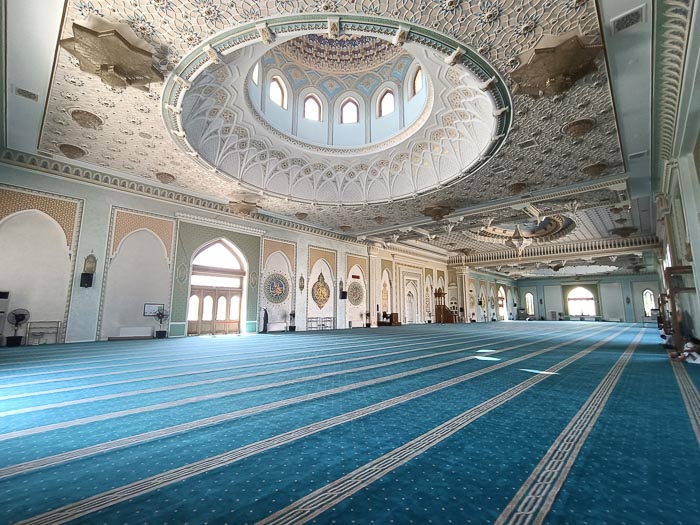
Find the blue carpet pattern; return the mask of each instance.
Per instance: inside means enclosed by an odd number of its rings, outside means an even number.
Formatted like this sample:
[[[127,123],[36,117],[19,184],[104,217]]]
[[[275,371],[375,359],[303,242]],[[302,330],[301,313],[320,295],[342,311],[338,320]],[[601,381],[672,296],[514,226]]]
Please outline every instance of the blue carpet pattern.
[[[655,330],[625,323],[502,322],[459,325],[420,325],[372,329],[97,343],[0,349],[0,523],[152,523],[159,524],[438,523],[696,524],[700,515],[700,366],[670,361]]]

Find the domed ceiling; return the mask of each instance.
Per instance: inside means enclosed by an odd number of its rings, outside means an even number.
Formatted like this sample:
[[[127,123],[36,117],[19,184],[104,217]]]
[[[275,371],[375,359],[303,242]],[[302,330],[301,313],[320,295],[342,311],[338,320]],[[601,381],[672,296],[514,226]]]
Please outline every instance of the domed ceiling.
[[[248,189],[284,199],[319,205],[366,205],[403,199],[432,191],[463,177],[466,172],[476,169],[501,147],[509,126],[510,99],[502,80],[486,62],[476,63],[466,61],[452,65],[446,63],[444,54],[432,48],[450,43],[449,39],[432,41],[430,46],[406,43],[401,53],[385,54],[389,60],[369,69],[363,58],[370,48],[378,48],[381,55],[386,43],[372,36],[341,41],[351,43],[346,60],[354,71],[365,70],[364,74],[333,73],[309,79],[302,64],[294,62],[279,66],[286,70],[293,91],[313,82],[321,89],[342,92],[343,85],[356,84],[359,97],[366,90],[368,106],[371,102],[372,87],[379,84],[383,76],[397,76],[401,84],[409,63],[415,57],[430,80],[427,107],[414,122],[408,122],[401,132],[379,143],[371,141],[360,147],[321,146],[289,137],[272,126],[265,126],[246,103],[244,82],[260,55],[264,64],[275,60],[261,43],[253,43],[203,65],[201,46],[185,57],[165,84],[163,104],[166,125],[175,143],[188,153],[196,152],[199,161]],[[343,45],[326,45],[331,39],[312,34],[303,39],[300,46],[313,42],[313,57],[332,67],[346,51]],[[245,41],[246,31],[233,30],[216,36],[203,45],[221,51]],[[317,31],[314,24],[296,21],[292,32]],[[188,82],[187,89],[178,81],[183,75]],[[296,37],[281,47],[296,46]],[[375,28],[368,26],[360,28],[369,33]],[[276,30],[282,36],[286,25]],[[175,107],[176,118],[168,117]]]
[[[393,44],[389,41],[370,36],[350,35],[346,34],[331,38],[325,35],[311,33],[293,39],[277,46],[276,50],[284,55],[286,59],[310,70],[321,73],[341,74],[342,75],[372,71],[401,55],[406,55],[402,48]]]
[[[374,242],[420,242],[446,252],[502,250],[504,244],[471,236],[488,221],[491,227],[525,234],[527,224],[534,224],[533,206],[547,217],[575,225],[552,243],[653,233],[653,223],[632,210],[595,2],[591,0],[466,1],[279,0],[82,0],[67,2],[38,151],[148,183],[232,203],[231,211],[260,218],[285,219]],[[272,49],[301,71],[299,78],[313,82],[331,74],[363,75],[408,56],[422,64],[433,85],[431,112],[406,135],[367,152],[318,151],[277,134],[252,112],[240,87],[254,62]]]

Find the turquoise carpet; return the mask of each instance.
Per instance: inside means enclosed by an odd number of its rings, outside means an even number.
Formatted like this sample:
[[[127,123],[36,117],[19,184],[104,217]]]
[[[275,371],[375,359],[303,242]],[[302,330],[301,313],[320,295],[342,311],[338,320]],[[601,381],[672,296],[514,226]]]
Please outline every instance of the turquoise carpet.
[[[427,325],[334,331],[77,344],[0,350],[0,523],[386,523],[697,523],[700,512],[700,483],[700,367],[669,361],[655,330],[617,323],[503,322],[497,324]]]

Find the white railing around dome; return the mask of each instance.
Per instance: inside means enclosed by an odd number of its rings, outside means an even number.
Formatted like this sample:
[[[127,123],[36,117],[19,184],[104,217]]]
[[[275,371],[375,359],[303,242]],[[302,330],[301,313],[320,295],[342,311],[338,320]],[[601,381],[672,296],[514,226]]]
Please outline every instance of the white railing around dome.
[[[576,255],[583,256],[588,255],[613,254],[632,250],[660,248],[660,240],[655,236],[638,236],[634,237],[609,239],[600,239],[567,243],[552,243],[526,247],[519,258],[516,249],[508,249],[493,251],[470,255],[454,255],[449,257],[448,264],[453,265],[464,265],[484,263],[537,260],[547,257],[552,258],[558,258],[564,256]]]

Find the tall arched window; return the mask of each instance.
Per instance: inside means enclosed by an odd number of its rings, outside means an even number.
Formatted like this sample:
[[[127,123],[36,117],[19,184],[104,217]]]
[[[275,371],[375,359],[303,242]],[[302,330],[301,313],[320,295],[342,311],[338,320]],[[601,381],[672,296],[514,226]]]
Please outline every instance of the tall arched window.
[[[419,93],[422,89],[423,85],[423,77],[422,68],[418,67],[414,75],[412,85],[412,97]]]
[[[227,318],[227,302],[225,296],[220,296],[217,301],[216,320],[219,321],[225,321]]]
[[[393,112],[395,108],[395,98],[393,92],[390,90],[386,90],[380,97],[378,101],[378,117],[382,117],[387,115]]]
[[[525,298],[526,314],[529,316],[533,316],[535,312],[534,311],[534,296],[533,294],[529,292],[525,294]]]
[[[213,308],[214,302],[212,296],[208,295],[203,299],[202,306],[202,321],[211,321],[213,318]]]
[[[240,333],[242,297],[244,293],[245,263],[237,249],[224,240],[218,240],[204,247],[196,254],[192,262],[191,287],[191,295],[189,301],[187,334],[192,335],[210,333]]]
[[[238,321],[240,313],[240,296],[233,296],[230,303],[230,316],[231,320]]]
[[[314,95],[310,94],[305,98],[304,103],[304,108],[303,115],[305,119],[316,121],[321,121],[322,117],[321,108],[322,108],[320,100]]]
[[[255,85],[259,85],[259,63],[256,63],[253,69],[252,74],[252,80]]]
[[[282,108],[287,109],[287,94],[286,87],[283,81],[278,77],[273,77],[270,82],[269,91],[269,96],[270,100]]]
[[[651,310],[656,308],[656,303],[653,291],[649,289],[643,291],[642,295],[644,310],[644,315],[649,318],[652,315]]]
[[[595,299],[593,293],[582,287],[576,287],[567,296],[569,316],[595,316],[596,314]]]
[[[199,317],[199,298],[197,295],[193,295],[189,299],[188,304],[188,308],[187,321],[197,321]]]
[[[359,106],[357,102],[351,98],[347,98],[340,106],[341,112],[341,123],[346,124],[359,123]]]

